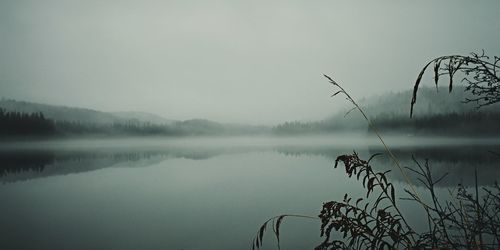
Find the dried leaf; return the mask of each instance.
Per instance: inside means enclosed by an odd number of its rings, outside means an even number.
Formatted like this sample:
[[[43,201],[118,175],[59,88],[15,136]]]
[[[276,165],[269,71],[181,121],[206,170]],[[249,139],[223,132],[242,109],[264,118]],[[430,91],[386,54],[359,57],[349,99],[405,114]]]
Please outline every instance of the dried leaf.
[[[442,60],[436,60],[434,67],[434,78],[436,87],[436,91],[438,88],[439,73],[440,65]]]
[[[283,215],[279,217],[278,218],[275,225],[275,234],[277,239],[278,249],[280,249],[280,226],[282,222],[283,218],[287,215]]]

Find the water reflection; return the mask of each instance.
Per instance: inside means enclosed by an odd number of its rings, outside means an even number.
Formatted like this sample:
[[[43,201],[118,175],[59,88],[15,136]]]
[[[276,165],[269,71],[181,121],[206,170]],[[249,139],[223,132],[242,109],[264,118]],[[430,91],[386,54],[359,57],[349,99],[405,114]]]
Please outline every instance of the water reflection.
[[[415,160],[420,164],[425,164],[425,160],[428,159],[434,177],[442,176],[447,173],[447,177],[443,180],[436,186],[454,186],[460,183],[467,185],[473,185],[475,180],[474,171],[477,167],[478,173],[478,183],[484,185],[490,185],[500,178],[500,156],[495,152],[500,152],[500,145],[483,145],[454,144],[450,145],[422,145],[398,147],[392,147],[391,150],[403,167],[417,168]],[[328,147],[324,146],[316,147],[299,147],[295,146],[291,147],[284,146],[274,149],[278,152],[289,156],[293,156],[297,157],[305,155],[326,157],[334,161],[339,155],[352,153],[354,149],[350,148]],[[404,182],[404,178],[395,167],[393,161],[384,154],[373,159],[372,166],[381,170],[394,170],[391,174],[393,180]],[[369,147],[358,147],[354,150],[361,155],[362,158],[367,159],[372,155],[379,153],[385,153],[384,147],[379,146],[371,146]],[[419,181],[413,180],[414,185],[420,185]]]
[[[85,150],[81,151],[47,150],[31,150],[20,150],[0,151],[0,180],[3,182],[10,182],[51,176],[85,172],[112,167],[146,167],[158,163],[167,159],[180,158],[199,160],[207,159],[216,155],[224,153],[224,150],[199,150],[177,149],[169,149],[150,151],[135,151],[121,150],[93,151]]]
[[[436,186],[455,186],[460,183],[469,186],[475,185],[475,169],[477,169],[478,181],[480,185],[490,185],[500,178],[500,157],[492,152],[500,152],[500,146],[496,145],[459,145],[437,146],[428,145],[430,146],[423,146],[404,148],[397,148],[392,151],[401,162],[403,166],[407,167],[416,168],[415,159],[419,164],[424,165],[427,158],[433,175],[436,179],[447,173],[447,177]],[[386,157],[380,157],[373,163],[383,165],[391,165],[390,160]],[[393,176],[399,180],[403,180],[402,175],[398,174]],[[420,184],[415,179],[414,184]],[[378,150],[371,150],[372,153]]]
[[[40,172],[44,170],[45,166],[53,164],[55,160],[54,156],[52,152],[46,152],[43,151],[39,152],[0,152],[0,158],[1,168],[0,175],[1,177],[18,174],[24,172]]]
[[[333,169],[333,162],[338,155],[350,153],[355,149],[363,158],[384,150],[376,144],[360,140],[357,144],[326,139],[320,143],[302,139],[291,141],[239,141],[230,143],[209,141],[164,143],[156,142],[112,142],[102,141],[83,143],[72,142],[0,147],[0,193],[0,223],[0,249],[15,249],[247,249],[255,231],[266,218],[285,213],[317,215],[322,203],[329,200],[340,200],[347,191],[354,197],[363,197],[366,191],[356,182],[346,178],[343,169]],[[421,160],[429,157],[436,172],[450,172],[448,186],[461,179],[469,184],[474,180],[471,171],[477,166],[482,181],[487,185],[499,177],[500,169],[496,168],[497,157],[487,151],[500,151],[500,145],[476,145],[454,143],[404,146],[403,142],[392,148],[404,165],[412,166],[412,154]],[[312,249],[319,241],[319,221],[287,220],[283,225],[282,249]],[[418,207],[402,202],[403,210],[410,214],[417,225],[421,222]],[[373,167],[390,168],[392,163],[385,156],[373,160]],[[399,196],[403,194],[404,181],[395,184]],[[275,250],[274,237],[269,237],[266,246]],[[392,180],[403,180],[395,172]]]
[[[87,172],[110,167],[147,167],[169,159],[179,158],[197,160],[205,160],[219,155],[240,153],[261,152],[274,152],[291,157],[313,156],[327,158],[333,162],[338,155],[350,153],[355,149],[362,157],[366,158],[376,153],[383,153],[384,149],[380,146],[371,144],[367,146],[359,145],[350,146],[346,145],[309,144],[303,145],[294,144],[252,145],[230,145],[198,146],[194,145],[138,147],[112,147],[100,148],[93,147],[66,149],[57,147],[40,149],[36,147],[23,148],[19,149],[5,148],[0,149],[0,182],[5,183],[59,175]],[[419,145],[392,147],[392,150],[404,167],[416,167],[415,159],[422,164],[428,159],[430,163],[435,176],[440,176],[447,173],[448,177],[438,185],[445,186],[453,186],[459,183],[467,185],[472,185],[474,181],[474,168],[478,169],[480,184],[489,185],[500,177],[499,159],[500,145],[492,144],[485,145],[461,143],[451,144],[441,145]],[[392,161],[387,157],[383,155],[373,159],[373,166],[380,169],[390,169],[393,165]],[[393,181],[403,181],[402,177],[397,171],[393,171]]]

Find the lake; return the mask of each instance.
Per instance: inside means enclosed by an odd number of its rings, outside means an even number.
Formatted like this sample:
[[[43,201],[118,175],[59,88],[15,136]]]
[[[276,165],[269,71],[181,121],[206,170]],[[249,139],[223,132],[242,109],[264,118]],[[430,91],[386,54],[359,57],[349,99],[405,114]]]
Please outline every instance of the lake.
[[[250,249],[252,239],[263,222],[271,217],[285,213],[317,216],[323,203],[332,200],[341,200],[347,191],[355,197],[364,197],[364,192],[359,182],[346,176],[343,168],[333,169],[333,163],[338,155],[352,153],[354,149],[366,160],[371,154],[385,152],[377,139],[356,135],[287,138],[281,137],[191,138],[152,138],[88,139],[27,142],[5,142],[0,144],[0,249]],[[500,142],[498,138],[471,139],[463,138],[416,138],[409,136],[387,137],[387,143],[404,166],[414,166],[412,155],[420,162],[428,158],[436,176],[448,172],[449,176],[439,185],[443,192],[461,182],[467,185],[474,185],[474,168],[478,170],[480,185],[490,185],[500,177],[498,165]],[[281,230],[281,249],[313,249],[320,241],[318,219],[285,218]],[[421,211],[409,201],[399,201],[405,213],[412,214],[410,221],[419,227]],[[405,196],[402,189],[408,187],[395,168],[390,177],[395,184],[399,198]],[[375,168],[391,169],[393,164],[386,156],[380,156],[371,163]],[[276,249],[276,242],[271,230],[265,236],[264,249]],[[423,192],[422,186],[415,188]]]

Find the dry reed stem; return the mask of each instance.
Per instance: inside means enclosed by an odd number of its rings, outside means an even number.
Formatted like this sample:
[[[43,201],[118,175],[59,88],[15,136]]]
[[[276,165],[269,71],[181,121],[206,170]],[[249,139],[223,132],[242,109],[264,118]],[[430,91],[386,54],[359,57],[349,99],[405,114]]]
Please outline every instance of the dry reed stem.
[[[330,77],[324,73],[324,77],[325,77],[329,80],[331,84],[340,89],[340,90],[334,93],[332,97],[338,94],[344,94],[348,101],[349,101],[353,104],[355,109],[359,111],[367,122],[369,126],[373,131],[376,135],[382,144],[385,150],[389,156],[398,168],[400,172],[403,176],[407,184],[408,184],[412,191],[420,201],[422,201],[412,182],[402,167],[399,161],[392,152],[382,137],[380,133],[376,127],[373,123],[368,117],[365,112],[344,88],[334,80]],[[407,227],[410,228],[408,224],[404,221]],[[400,214],[401,214],[398,208],[396,208]]]

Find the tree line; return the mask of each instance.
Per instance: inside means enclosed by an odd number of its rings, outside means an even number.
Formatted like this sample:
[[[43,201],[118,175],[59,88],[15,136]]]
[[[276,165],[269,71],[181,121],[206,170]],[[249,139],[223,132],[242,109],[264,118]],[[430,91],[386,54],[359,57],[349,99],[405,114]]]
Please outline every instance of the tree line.
[[[452,135],[494,135],[500,133],[498,126],[500,123],[500,113],[494,112],[457,112],[427,115],[414,117],[410,119],[406,116],[392,112],[382,113],[370,118],[374,125],[384,133],[395,133]],[[306,122],[286,122],[273,127],[272,132],[277,135],[316,134],[343,132],[353,130],[368,130],[367,126],[357,126],[357,123],[350,126],[343,121],[335,120],[324,120],[326,121]]]
[[[62,121],[46,118],[42,112],[26,113],[15,111],[7,111],[0,108],[0,137],[46,136],[67,136],[100,135],[112,136],[129,135],[145,136],[152,135],[178,136],[217,135],[259,133],[256,129],[252,129],[244,127],[227,126],[213,122],[202,120],[177,121],[170,124],[156,124],[134,120],[125,121],[110,123],[102,123],[74,121]]]
[[[500,114],[495,112],[469,112],[457,113],[452,113],[428,115],[416,117],[410,119],[392,114],[383,113],[373,118],[372,121],[377,127],[384,132],[400,132],[416,134],[422,134],[455,135],[494,135],[500,133],[498,126],[500,123]]]
[[[55,134],[56,131],[55,122],[49,119],[45,118],[41,112],[30,113],[12,112],[8,112],[3,109],[0,109],[0,135],[4,136],[29,135],[50,135]]]

